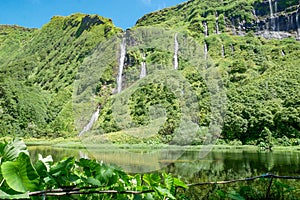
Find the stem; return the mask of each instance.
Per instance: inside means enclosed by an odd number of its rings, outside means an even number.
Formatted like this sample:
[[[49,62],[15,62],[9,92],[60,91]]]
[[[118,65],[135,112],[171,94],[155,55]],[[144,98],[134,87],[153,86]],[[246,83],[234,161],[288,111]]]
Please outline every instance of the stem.
[[[266,195],[266,199],[269,199],[269,196],[272,183],[274,177],[272,176],[270,180],[270,181],[267,191]]]
[[[5,180],[4,178],[3,178],[0,184],[0,188],[1,187]]]

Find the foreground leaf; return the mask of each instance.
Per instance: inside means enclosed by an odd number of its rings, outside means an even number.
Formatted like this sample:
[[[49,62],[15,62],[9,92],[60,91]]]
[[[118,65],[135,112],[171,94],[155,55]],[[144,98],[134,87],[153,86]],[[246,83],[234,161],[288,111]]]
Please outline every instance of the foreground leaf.
[[[30,197],[29,198],[29,194],[28,192],[23,194],[15,194],[11,195],[4,192],[0,190],[0,199],[29,199]]]
[[[29,155],[29,153],[27,149],[26,144],[22,141],[18,139],[13,140],[13,141],[6,144],[3,150],[2,161],[2,162],[7,161],[13,161],[18,157],[20,153],[24,153],[28,155]]]
[[[38,188],[38,179],[39,177],[36,171],[33,167],[31,163],[30,159],[28,155],[22,152],[23,153],[20,153],[18,158],[14,161],[10,161],[4,162],[1,166],[1,171],[4,178],[9,187],[16,191],[24,193],[28,191],[33,191]]]

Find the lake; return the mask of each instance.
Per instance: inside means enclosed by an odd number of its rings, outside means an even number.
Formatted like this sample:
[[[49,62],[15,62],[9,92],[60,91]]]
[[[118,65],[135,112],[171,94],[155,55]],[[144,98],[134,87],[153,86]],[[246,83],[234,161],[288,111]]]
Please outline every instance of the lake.
[[[188,183],[195,183],[211,181],[219,181],[250,177],[270,173],[278,175],[293,176],[298,176],[300,173],[300,150],[285,150],[270,152],[259,151],[255,148],[238,148],[216,147],[212,149],[204,150],[200,148],[166,147],[159,147],[151,146],[144,148],[134,148],[134,146],[128,146],[125,148],[121,148],[114,146],[105,146],[77,149],[73,148],[59,148],[48,146],[29,146],[29,150],[33,158],[37,158],[38,152],[44,156],[51,155],[56,162],[64,157],[73,156],[79,158],[84,157],[93,158],[108,163],[120,166],[126,171],[130,173],[146,173],[152,171],[159,171],[170,172],[175,175],[180,177]],[[200,192],[200,188],[192,190],[193,194]],[[285,183],[295,182],[292,180],[288,180]],[[201,193],[206,190],[201,189]]]

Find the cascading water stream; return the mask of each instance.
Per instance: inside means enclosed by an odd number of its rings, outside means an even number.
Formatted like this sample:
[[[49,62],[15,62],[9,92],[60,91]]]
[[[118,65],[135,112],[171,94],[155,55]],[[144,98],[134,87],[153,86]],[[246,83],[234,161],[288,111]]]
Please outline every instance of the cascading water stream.
[[[146,64],[146,58],[144,53],[143,55],[143,59],[142,57],[143,61],[141,62],[141,66],[140,79],[145,77],[147,75]]]
[[[206,68],[208,68],[207,62],[208,54],[208,47],[206,42],[204,42],[204,57],[206,64]]]
[[[208,49],[207,44],[208,43],[204,42],[204,59],[207,60]]]
[[[300,36],[300,32],[299,19],[299,14],[297,11],[295,19],[296,19],[296,20],[297,34],[298,39]]]
[[[174,69],[177,70],[178,68],[178,52],[179,46],[177,38],[177,32],[174,37]]]
[[[223,43],[221,48],[222,48],[221,56],[224,58],[225,57],[225,53],[224,46]]]
[[[272,3],[272,0],[269,0],[269,4],[270,14],[270,27],[272,31],[275,31],[276,28],[274,15]]]
[[[125,58],[126,52],[126,37],[124,37],[121,44],[120,45],[120,53],[119,64],[119,68],[117,80],[117,93],[120,93],[122,90],[122,77],[124,65]]]
[[[216,14],[216,34],[220,34],[219,29],[218,17],[218,13],[216,12],[215,16]]]
[[[273,13],[272,0],[269,0],[269,6],[270,12],[270,16],[272,19],[274,14]]]
[[[243,35],[242,29],[242,25],[240,21],[238,24],[238,35],[241,35],[239,36]]]
[[[208,35],[208,27],[206,22],[204,20],[203,24],[204,30],[204,36],[207,37]]]
[[[96,111],[92,114],[91,118],[88,123],[79,134],[78,136],[80,137],[81,136],[86,132],[90,130],[92,129],[90,128],[92,128],[94,124],[97,120],[99,116],[100,111],[100,107],[98,107]]]

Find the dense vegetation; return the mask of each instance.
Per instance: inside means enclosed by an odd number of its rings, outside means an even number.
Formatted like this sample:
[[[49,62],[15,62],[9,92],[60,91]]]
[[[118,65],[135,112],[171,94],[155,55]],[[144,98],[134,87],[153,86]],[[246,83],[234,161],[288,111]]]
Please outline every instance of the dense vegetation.
[[[14,140],[9,142],[0,142],[0,198],[3,199],[143,199],[147,200],[160,199],[197,199],[201,198],[210,199],[266,199],[266,194],[269,199],[297,199],[299,195],[298,187],[300,183],[296,180],[277,180],[270,181],[269,174],[259,175],[260,179],[251,181],[223,184],[203,183],[203,176],[211,176],[211,173],[218,173],[218,180],[232,179],[235,175],[230,171],[219,174],[217,169],[209,172],[204,170],[202,175],[194,179],[194,181],[199,181],[200,185],[194,184],[186,184],[181,180],[166,172],[159,173],[129,174],[118,167],[110,165],[94,160],[84,158],[76,159],[73,157],[66,157],[58,161],[53,161],[51,154],[45,157],[39,154],[32,157],[23,141],[18,140]],[[246,170],[245,176],[253,176],[252,172]],[[198,163],[190,169],[199,169]],[[206,161],[201,164],[211,165]]]
[[[259,25],[255,23],[257,19],[264,20],[270,15],[269,4],[257,0],[247,1],[242,0],[206,1],[194,0],[174,7],[146,15],[140,19],[132,30],[127,32],[129,43],[140,42],[138,37],[143,36],[145,41],[141,44],[127,49],[123,79],[124,94],[113,95],[118,74],[118,66],[116,54],[111,49],[118,49],[119,40],[111,39],[121,31],[112,24],[110,20],[97,16],[77,14],[67,17],[55,17],[41,29],[29,29],[12,26],[0,26],[0,132],[3,136],[10,135],[41,137],[68,137],[81,131],[74,122],[78,123],[78,112],[73,113],[73,106],[72,96],[75,79],[86,82],[82,91],[91,91],[90,95],[98,95],[90,111],[94,110],[101,104],[100,116],[95,128],[99,135],[107,134],[107,138],[119,142],[146,142],[144,136],[140,141],[125,133],[153,123],[163,127],[157,130],[158,134],[149,136],[150,143],[171,142],[179,144],[201,144],[208,140],[206,134],[212,121],[212,100],[210,84],[205,80],[205,76],[199,76],[200,71],[191,60],[190,53],[179,54],[179,72],[190,85],[198,100],[197,104],[186,102],[197,112],[186,116],[181,111],[182,102],[177,99],[176,93],[157,82],[141,83],[140,88],[134,91],[130,86],[139,80],[139,68],[142,62],[146,62],[148,73],[155,72],[154,68],[167,70],[172,68],[174,33],[179,33],[179,52],[184,52],[183,38],[190,38],[201,47],[206,43],[209,59],[207,66],[213,68],[222,78],[222,85],[227,96],[225,112],[214,118],[222,117],[222,134],[216,133],[213,137],[222,137],[224,141],[238,140],[245,144],[273,145],[272,144],[299,145],[300,117],[300,71],[298,66],[300,49],[299,42],[293,37],[281,39],[266,39],[256,33]],[[298,1],[278,1],[278,12],[290,14]],[[179,134],[175,127],[193,127],[193,123],[200,127],[193,133]],[[83,70],[97,66],[101,69],[90,74],[97,82],[89,85],[89,76],[84,76]],[[158,119],[166,119],[166,124],[153,120],[153,109],[160,111],[165,108],[166,113],[158,116]],[[120,97],[128,100],[128,106],[116,106]],[[172,31],[168,34],[160,33],[160,28],[167,28]],[[181,117],[186,117],[191,123],[180,124]],[[146,35],[150,33],[159,37],[150,40]],[[107,40],[117,42],[110,44],[102,43]],[[75,107],[88,107],[86,103]],[[157,29],[149,31],[153,26]],[[163,36],[164,41],[158,39]],[[103,52],[103,48],[110,49]],[[253,9],[257,14],[253,15]],[[79,81],[79,87],[83,86]],[[86,96],[80,99],[90,98]]]
[[[40,29],[27,29],[19,27],[1,26],[1,36],[0,87],[0,131],[2,136],[8,135],[31,136],[35,137],[48,136],[52,137],[65,136],[72,134],[75,130],[72,106],[72,101],[73,83],[77,73],[77,70],[85,57],[97,46],[99,42],[109,37],[120,30],[113,26],[110,20],[94,15],[94,16],[79,14],[75,14],[68,17],[53,17],[49,23],[45,25]]]
[[[15,140],[11,142],[0,143],[0,163],[1,169],[0,177],[1,181],[0,188],[0,199],[7,199],[39,199],[34,196],[42,196],[46,193],[48,199],[58,199],[59,193],[63,194],[66,193],[66,197],[60,197],[63,199],[152,199],[175,199],[177,187],[188,188],[180,179],[174,177],[170,174],[164,174],[161,176],[156,173],[129,175],[117,167],[111,166],[92,160],[81,158],[79,161],[72,157],[68,157],[58,162],[53,162],[51,155],[44,158],[39,154],[38,159],[33,165],[25,143],[19,140]]]

